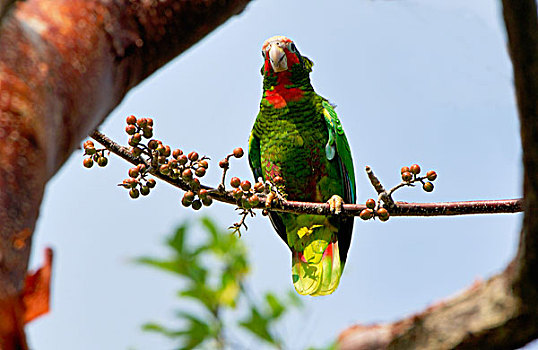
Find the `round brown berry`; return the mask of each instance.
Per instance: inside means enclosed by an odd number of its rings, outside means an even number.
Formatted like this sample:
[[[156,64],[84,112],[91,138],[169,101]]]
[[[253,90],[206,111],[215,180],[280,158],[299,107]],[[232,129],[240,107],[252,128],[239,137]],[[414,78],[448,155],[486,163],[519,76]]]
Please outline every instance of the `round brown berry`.
[[[146,185],[147,186],[150,188],[154,188],[156,185],[156,180],[152,178],[151,178],[147,180]]]
[[[89,147],[85,149],[85,154],[88,155],[92,155],[96,153],[96,149],[93,147]]]
[[[208,191],[204,189],[202,189],[198,192],[198,196],[201,198],[206,198],[208,195]]]
[[[376,214],[379,218],[380,220],[385,221],[389,218],[389,212],[384,208],[379,208],[381,209],[377,210]]]
[[[90,148],[94,148],[94,143],[92,142],[94,141],[88,140],[84,142],[83,147],[85,149]]]
[[[127,125],[128,124],[133,125],[131,124],[136,124],[137,120],[137,118],[133,115],[131,115],[126,118]]]
[[[375,200],[370,198],[366,202],[366,207],[370,209],[374,209],[376,204]]]
[[[208,162],[206,160],[202,160],[198,162],[198,165],[203,168],[207,169],[209,166]]]
[[[162,164],[159,168],[159,172],[164,175],[165,175],[169,174],[170,170],[170,169],[168,164]]]
[[[249,191],[251,187],[251,183],[247,180],[243,180],[245,181],[242,181],[240,185],[242,190],[245,191]]]
[[[401,168],[401,174],[405,173],[406,172],[410,172],[410,168],[407,166],[405,166]]]
[[[260,193],[264,191],[265,187],[263,183],[262,182],[258,182],[254,184],[254,191]]]
[[[363,209],[359,215],[361,219],[366,220],[371,219],[373,216],[373,210],[369,209]]]
[[[184,198],[187,200],[192,202],[193,201],[195,197],[195,193],[191,191],[187,191],[186,193],[185,191]]]
[[[89,168],[91,168],[93,166],[94,162],[91,157],[90,157],[83,159],[83,163],[84,167]]]
[[[138,167],[134,167],[129,169],[128,173],[131,178],[135,178],[139,176],[139,171]]]
[[[188,161],[188,157],[183,154],[181,155],[177,158],[178,162],[181,165],[185,165]]]
[[[136,134],[137,128],[133,125],[127,125],[125,129],[126,133],[129,135],[133,135],[135,132]]]
[[[428,180],[433,181],[437,178],[437,175],[435,171],[431,170],[427,172],[427,176]]]
[[[199,156],[198,153],[193,151],[188,154],[188,159],[194,162],[194,161],[198,160]]]
[[[141,148],[137,147],[132,147],[131,150],[132,155],[136,157],[140,156],[141,155],[143,150]]]
[[[142,130],[143,132],[143,136],[146,138],[151,138],[153,135],[153,128],[149,126],[147,126]]]
[[[404,172],[402,175],[402,179],[407,182],[412,180],[413,177],[411,173],[409,172]]]
[[[232,192],[232,196],[237,200],[241,198],[243,194],[243,191],[239,188],[235,188]]]
[[[145,196],[149,195],[150,191],[150,188],[147,186],[141,186],[140,190],[140,194],[144,196]]]
[[[139,127],[143,129],[144,128],[147,126],[147,119],[145,118],[141,118],[137,120],[136,123]]]
[[[248,200],[252,207],[254,207],[258,205],[260,201],[259,197],[255,194],[254,194],[250,196]]]
[[[202,204],[205,206],[210,206],[212,204],[213,200],[211,197],[203,197],[205,198],[201,198]]]
[[[200,188],[201,187],[200,182],[197,178],[193,178],[189,183],[194,192],[198,192]]]
[[[193,173],[191,169],[184,169],[181,175],[183,179],[187,181],[192,179],[193,177]]]
[[[140,194],[139,190],[135,188],[132,188],[129,192],[130,197],[134,199],[138,198]]]
[[[230,181],[230,185],[234,188],[238,188],[241,184],[241,180],[240,179],[236,177],[232,177]]]
[[[153,139],[149,141],[148,142],[148,148],[153,150],[157,149],[157,148],[159,145],[158,141],[154,139]]]
[[[123,184],[128,188],[134,188],[136,187],[138,183],[139,182],[132,178],[128,178],[128,179],[123,180]]]
[[[423,184],[423,190],[427,192],[432,192],[434,188],[434,187],[433,183],[429,182],[427,182]]]
[[[202,206],[201,200],[197,199],[192,202],[192,208],[195,210],[199,210]]]
[[[229,167],[229,163],[227,159],[224,159],[219,162],[219,167],[223,169],[225,169]]]
[[[98,158],[97,163],[100,167],[105,167],[108,163],[108,159],[106,157],[102,156]]]
[[[206,169],[202,167],[198,167],[200,168],[196,169],[195,173],[197,177],[203,177],[206,173]]]
[[[420,173],[421,169],[419,165],[417,164],[412,164],[410,168],[410,172],[416,175],[418,175]]]
[[[184,196],[181,201],[182,205],[186,207],[189,207],[192,203],[192,201],[187,200],[185,196]]]
[[[172,156],[176,159],[178,159],[179,156],[183,154],[182,150],[178,149],[174,149],[172,153]]]
[[[239,158],[241,158],[244,154],[244,152],[242,148],[235,148],[233,151],[233,153],[234,157]]]
[[[165,157],[169,157],[171,154],[171,150],[170,146],[166,145],[163,154]]]
[[[146,170],[146,165],[142,163],[138,164],[136,167],[139,171],[139,172],[143,174]]]

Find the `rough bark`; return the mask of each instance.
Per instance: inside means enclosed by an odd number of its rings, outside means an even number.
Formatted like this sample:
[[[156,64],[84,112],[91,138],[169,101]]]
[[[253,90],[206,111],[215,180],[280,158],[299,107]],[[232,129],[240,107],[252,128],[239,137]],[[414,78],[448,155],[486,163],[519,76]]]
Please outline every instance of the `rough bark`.
[[[120,0],[28,0],[14,4],[0,21],[0,348],[7,349],[26,347],[20,319],[21,310],[20,294],[26,273],[33,232],[46,182],[59,168],[87,134],[97,126],[122,99],[128,91],[157,69],[188,48],[230,17],[244,9],[249,0],[164,1]],[[4,10],[9,2],[2,1],[0,10]]]
[[[340,334],[339,343],[341,349],[512,349],[520,347],[538,337],[538,25],[536,4],[534,0],[509,1],[503,0],[503,13],[508,36],[508,44],[513,66],[523,152],[524,180],[524,216],[518,251],[516,257],[502,273],[491,278],[487,281],[477,283],[468,290],[457,296],[438,303],[418,314],[393,323],[351,327]]]

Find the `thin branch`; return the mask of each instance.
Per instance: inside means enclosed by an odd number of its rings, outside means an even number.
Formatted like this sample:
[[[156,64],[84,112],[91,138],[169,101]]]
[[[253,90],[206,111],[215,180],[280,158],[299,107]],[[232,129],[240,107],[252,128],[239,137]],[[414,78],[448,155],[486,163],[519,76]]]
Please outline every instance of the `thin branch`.
[[[390,216],[445,216],[479,214],[515,213],[523,211],[522,199],[506,199],[501,200],[468,201],[458,202],[420,203],[394,202],[394,206],[390,208]],[[284,212],[326,215],[331,215],[328,203],[317,203],[290,201],[277,201],[269,210]],[[96,129],[90,136],[114,154],[135,165],[141,164],[142,158],[134,157],[128,149],[118,144]],[[201,184],[201,188],[208,190],[210,196],[215,200],[231,204],[237,204],[230,191],[222,191],[217,188]],[[168,183],[185,191],[191,190],[190,186],[184,181],[180,179],[173,179],[150,168],[149,172],[154,176]],[[344,204],[341,215],[358,216],[366,206],[361,204]],[[265,209],[265,196],[259,194],[260,204],[254,208]],[[374,175],[371,169],[367,173]],[[383,187],[378,179],[379,186]]]

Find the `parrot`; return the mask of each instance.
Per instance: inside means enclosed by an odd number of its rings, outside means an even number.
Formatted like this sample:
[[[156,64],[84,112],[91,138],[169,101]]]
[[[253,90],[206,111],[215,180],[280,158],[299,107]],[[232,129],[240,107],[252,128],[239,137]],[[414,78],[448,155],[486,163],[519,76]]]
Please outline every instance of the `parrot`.
[[[270,220],[278,235],[290,247],[292,259],[292,281],[297,294],[315,296],[328,295],[334,292],[339,284],[351,242],[354,219],[340,214],[344,203],[352,204],[356,203],[356,189],[353,162],[350,147],[338,116],[329,101],[315,92],[309,79],[314,62],[300,54],[294,42],[285,36],[273,36],[265,41],[262,47],[263,64],[261,71],[263,78],[263,93],[258,113],[249,138],[248,156],[249,164],[256,181],[270,182],[283,200],[330,203],[331,215],[297,214],[267,210]]]

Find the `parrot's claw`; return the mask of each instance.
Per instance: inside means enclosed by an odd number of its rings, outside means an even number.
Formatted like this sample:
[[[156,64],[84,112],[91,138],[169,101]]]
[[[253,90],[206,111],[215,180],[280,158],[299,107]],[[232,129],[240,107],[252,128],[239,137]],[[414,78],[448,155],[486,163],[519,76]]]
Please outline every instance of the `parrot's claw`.
[[[343,198],[337,195],[333,195],[327,202],[329,204],[331,213],[337,215],[341,213],[343,206],[344,203]]]

